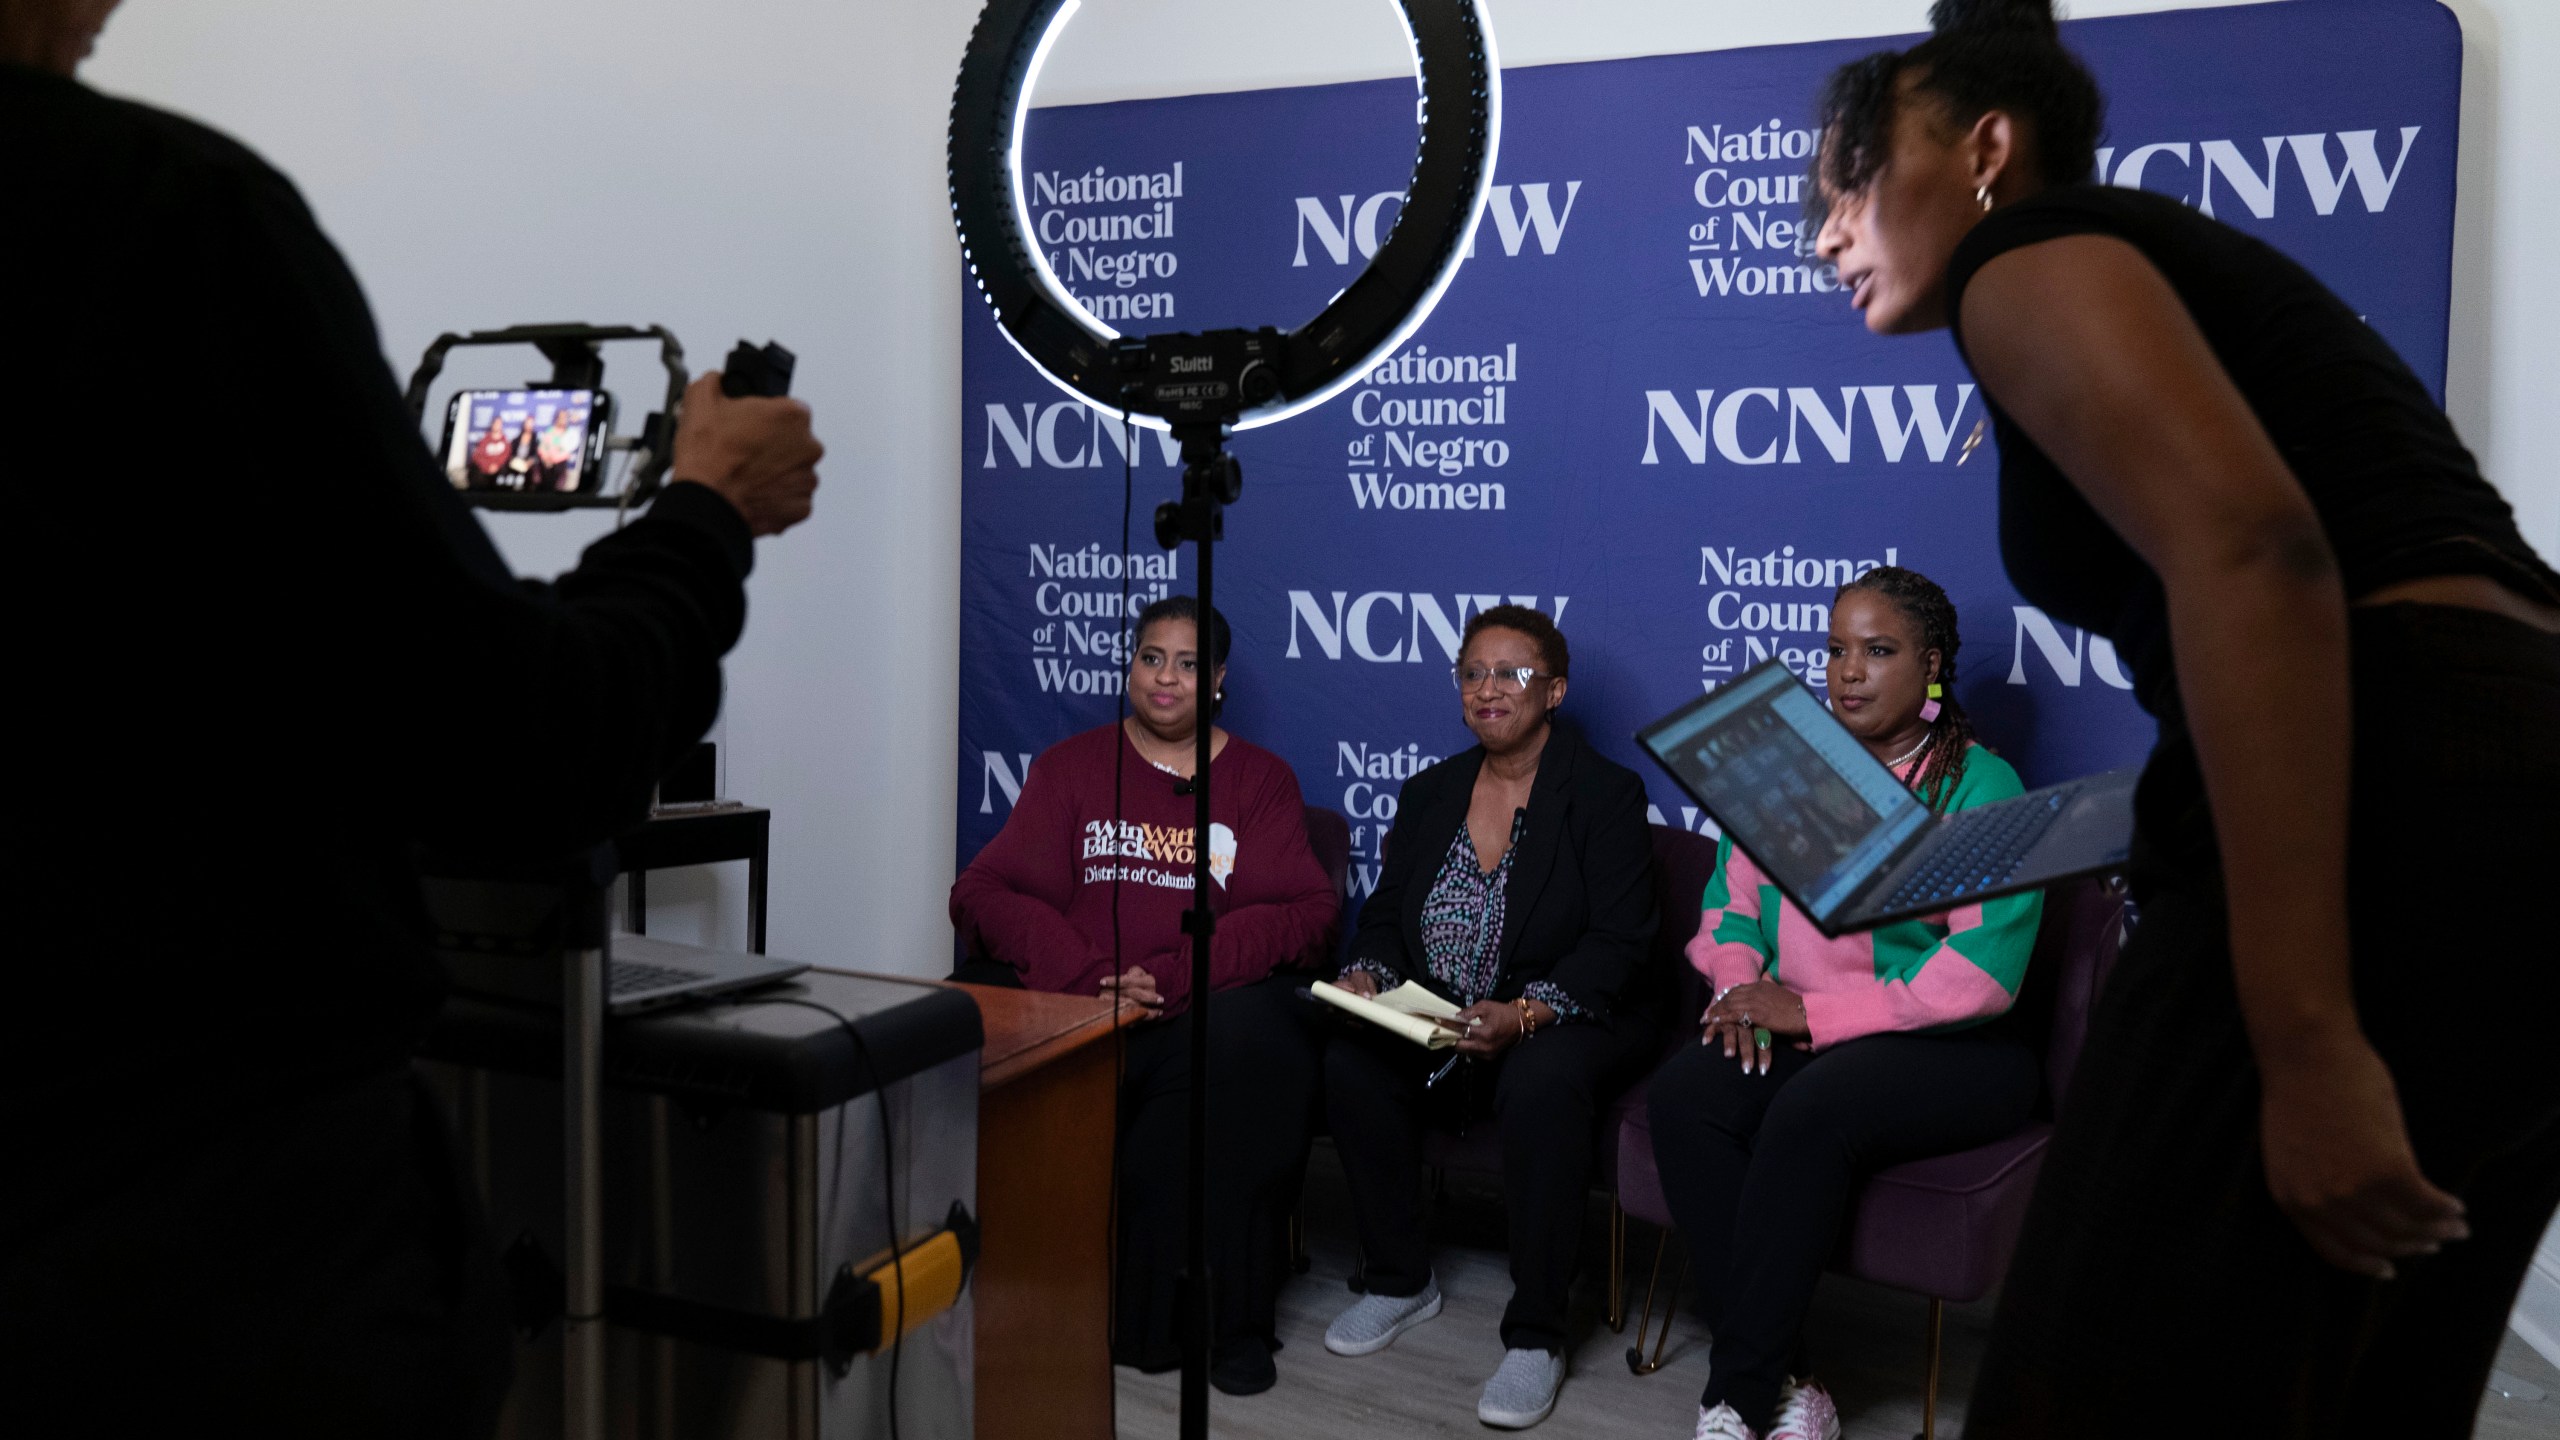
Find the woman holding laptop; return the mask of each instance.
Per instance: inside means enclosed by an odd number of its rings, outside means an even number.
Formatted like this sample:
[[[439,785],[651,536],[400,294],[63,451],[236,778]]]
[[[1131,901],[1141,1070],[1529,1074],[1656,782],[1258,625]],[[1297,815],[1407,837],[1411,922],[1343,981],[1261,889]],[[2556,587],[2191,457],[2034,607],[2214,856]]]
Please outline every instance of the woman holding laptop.
[[[1951,331],[1997,426],[2002,556],[2021,594],[2056,618],[2112,638],[2161,730],[2139,790],[2132,879],[2143,917],[2102,995],[2007,1283],[1968,1417],[1968,1436],[2131,1436],[2190,1430],[2269,1436],[2467,1436],[2515,1294],[2560,1193],[2560,1069],[2548,1064],[2550,1019],[2560,1005],[2548,896],[2560,850],[2560,576],[2528,543],[2426,387],[2355,308],[2274,248],[2167,196],[2091,183],[2105,103],[2089,73],[2062,45],[2048,0],[1938,0],[1928,41],[1844,65],[1822,96],[1811,199],[1822,212],[1816,244],[1873,333]]]
[[[1354,1025],[1327,1049],[1327,1114],[1349,1181],[1366,1268],[1366,1296],[1332,1322],[1324,1343],[1340,1356],[1373,1354],[1442,1308],[1429,1257],[1420,1179],[1425,1125],[1466,1123],[1490,1113],[1500,1124],[1514,1294],[1501,1325],[1506,1356],[1480,1396],[1478,1419],[1506,1429],[1534,1425],[1551,1412],[1563,1374],[1569,1289],[1577,1266],[1596,1117],[1657,1053],[1657,986],[1645,972],[1655,916],[1645,794],[1635,774],[1601,756],[1555,718],[1569,686],[1570,650],[1549,617],[1518,605],[1496,605],[1470,619],[1453,673],[1465,723],[1480,743],[1405,782],[1376,889],[1364,906],[1342,988],[1370,995],[1413,981],[1457,1006],[1466,1033],[1454,1052],[1426,1049],[1371,1025]]]
[[[1942,914],[1827,939],[1726,837],[1688,956],[1714,990],[1699,1044],[1679,1052],[1652,1079],[1648,1103],[1662,1187],[1689,1251],[1714,1343],[1696,1434],[1700,1440],[1837,1440],[1838,1410],[1801,1356],[1801,1322],[1857,1184],[1876,1168],[1971,1147],[2011,1134],[2029,1119],[2042,1086],[2037,1056],[2001,1022],[2021,986],[2042,910],[2038,892],[2001,897]],[[1952,688],[1959,641],[1955,608],[1938,585],[1909,569],[1880,567],[1842,586],[1832,605],[1826,681],[1834,716],[1933,809],[1949,813],[2023,793],[2015,770],[1978,743]]]

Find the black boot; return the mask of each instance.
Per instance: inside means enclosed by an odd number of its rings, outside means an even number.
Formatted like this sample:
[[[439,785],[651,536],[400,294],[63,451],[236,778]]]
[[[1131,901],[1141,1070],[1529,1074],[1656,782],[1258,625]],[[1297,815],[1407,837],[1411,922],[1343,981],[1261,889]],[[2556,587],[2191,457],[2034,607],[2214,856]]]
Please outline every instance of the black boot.
[[[1234,1396],[1258,1395],[1276,1384],[1276,1368],[1269,1344],[1258,1336],[1247,1335],[1219,1343],[1214,1352],[1209,1381],[1220,1392]]]

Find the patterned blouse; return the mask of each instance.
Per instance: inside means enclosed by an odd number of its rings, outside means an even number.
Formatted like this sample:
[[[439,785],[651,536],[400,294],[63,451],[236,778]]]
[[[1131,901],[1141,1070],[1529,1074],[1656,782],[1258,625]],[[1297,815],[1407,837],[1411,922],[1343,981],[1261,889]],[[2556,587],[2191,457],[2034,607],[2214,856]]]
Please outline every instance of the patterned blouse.
[[[1499,981],[1509,879],[1528,815],[1525,808],[1515,810],[1505,851],[1492,872],[1483,870],[1469,830],[1461,826],[1424,901],[1421,920],[1424,957],[1431,977],[1455,993],[1463,1006],[1486,999]],[[1560,987],[1546,980],[1526,985],[1522,997],[1547,1004],[1562,1022],[1584,1016]],[[1403,979],[1378,961],[1361,960],[1350,968],[1369,971],[1386,989]]]

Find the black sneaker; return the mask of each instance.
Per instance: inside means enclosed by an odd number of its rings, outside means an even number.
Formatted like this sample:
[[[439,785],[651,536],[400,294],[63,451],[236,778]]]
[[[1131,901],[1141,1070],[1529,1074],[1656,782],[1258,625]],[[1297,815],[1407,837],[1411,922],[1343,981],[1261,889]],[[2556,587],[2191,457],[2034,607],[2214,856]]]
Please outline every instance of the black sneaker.
[[[1220,1392],[1234,1396],[1254,1395],[1269,1390],[1276,1382],[1276,1368],[1269,1345],[1259,1337],[1247,1336],[1219,1344],[1214,1354],[1209,1376],[1210,1382]]]

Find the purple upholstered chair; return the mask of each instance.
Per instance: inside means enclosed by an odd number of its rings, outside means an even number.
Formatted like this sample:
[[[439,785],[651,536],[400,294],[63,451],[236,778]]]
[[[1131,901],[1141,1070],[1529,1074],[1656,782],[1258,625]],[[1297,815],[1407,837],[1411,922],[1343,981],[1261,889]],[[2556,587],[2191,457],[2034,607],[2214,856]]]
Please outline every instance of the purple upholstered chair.
[[[1703,1008],[1703,981],[1685,959],[1684,949],[1698,927],[1703,890],[1713,871],[1717,849],[1715,840],[1657,824],[1651,827],[1658,923],[1651,961],[1672,979],[1674,1013],[1694,1018]],[[1424,1159],[1437,1175],[1452,1171],[1493,1176],[1501,1174],[1500,1131],[1490,1120],[1460,1134],[1436,1129],[1425,1132]],[[1641,1123],[1646,1111],[1647,1081],[1640,1080],[1599,1116],[1599,1143],[1594,1146],[1592,1188],[1614,1193],[1625,1171],[1624,1140],[1629,1123]],[[1613,1203],[1609,1246],[1607,1323],[1613,1331],[1622,1331],[1625,1317],[1625,1210]],[[1674,1032],[1673,1041],[1684,1041],[1695,1027],[1687,1024]],[[1649,1131],[1643,1161],[1650,1170]]]
[[[1928,1367],[1922,1440],[1933,1440],[1944,1304],[1977,1300],[1999,1286],[2015,1244],[2053,1126],[2040,1119],[2002,1141],[1967,1151],[1894,1166],[1872,1175],[1854,1202],[1833,1270],[1928,1297]],[[2085,1037],[2090,1011],[2123,936],[2124,897],[2093,879],[2058,887],[2050,893],[2020,1006],[2049,1011],[2046,1070],[2050,1097],[2057,1106],[2064,1098]],[[1650,1359],[1642,1351],[1673,1226],[1655,1166],[1649,1117],[1640,1104],[1626,1115],[1618,1147],[1618,1200],[1626,1213],[1661,1230],[1636,1344],[1626,1355],[1631,1370],[1643,1375],[1660,1368],[1670,1311],[1680,1289],[1677,1271]]]
[[[1306,806],[1305,821],[1311,851],[1332,883],[1338,899],[1345,903],[1341,929],[1348,932],[1352,918],[1346,897],[1351,847],[1350,829],[1346,818],[1333,810],[1317,806]]]

